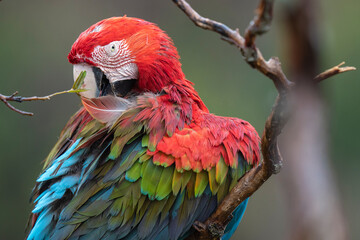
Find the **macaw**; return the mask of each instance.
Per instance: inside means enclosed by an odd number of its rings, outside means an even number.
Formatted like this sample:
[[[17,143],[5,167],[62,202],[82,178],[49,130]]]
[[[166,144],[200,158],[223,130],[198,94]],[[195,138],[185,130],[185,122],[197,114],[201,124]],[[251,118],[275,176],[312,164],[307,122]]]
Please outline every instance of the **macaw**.
[[[87,71],[81,87],[80,97],[83,107],[71,118],[62,131],[59,139],[45,161],[44,168],[37,180],[32,195],[34,206],[29,222],[30,228],[27,239],[107,239],[156,239],[184,239],[193,231],[192,226],[195,221],[205,221],[213,212],[246,171],[259,164],[259,137],[255,129],[246,121],[235,118],[216,116],[210,113],[191,83],[184,76],[177,51],[170,37],[156,25],[141,19],[123,16],[106,19],[95,24],[82,33],[74,43],[68,56],[69,61],[73,66],[75,79],[81,72]],[[229,239],[239,223],[247,203],[246,199],[233,213],[234,217],[226,229],[222,239]]]

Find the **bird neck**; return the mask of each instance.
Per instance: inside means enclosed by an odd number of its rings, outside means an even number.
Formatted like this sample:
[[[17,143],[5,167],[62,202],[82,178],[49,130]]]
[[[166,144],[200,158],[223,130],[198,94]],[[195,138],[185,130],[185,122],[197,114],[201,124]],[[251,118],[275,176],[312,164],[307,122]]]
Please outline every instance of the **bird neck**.
[[[173,82],[167,86],[163,88],[163,92],[165,92],[168,97],[167,97],[169,102],[177,103],[181,106],[188,105],[196,105],[196,107],[203,111],[208,112],[209,112],[207,108],[202,100],[193,86],[194,84],[183,77],[182,79]]]

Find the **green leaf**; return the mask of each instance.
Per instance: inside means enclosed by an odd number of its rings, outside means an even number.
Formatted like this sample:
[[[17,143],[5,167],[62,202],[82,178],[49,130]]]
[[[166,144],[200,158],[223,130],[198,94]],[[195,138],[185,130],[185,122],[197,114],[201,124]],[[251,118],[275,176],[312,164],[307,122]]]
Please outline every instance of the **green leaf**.
[[[66,92],[71,93],[78,93],[87,91],[89,89],[75,89],[77,90],[73,89],[71,89]]]
[[[86,71],[82,71],[77,78],[72,87],[72,90],[77,90],[83,85],[85,77],[86,77]]]

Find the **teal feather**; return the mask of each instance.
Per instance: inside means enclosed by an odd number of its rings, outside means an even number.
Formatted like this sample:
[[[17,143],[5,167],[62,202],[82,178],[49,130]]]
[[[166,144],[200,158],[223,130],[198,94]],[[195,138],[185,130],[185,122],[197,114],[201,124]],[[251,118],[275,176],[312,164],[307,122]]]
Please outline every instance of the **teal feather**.
[[[194,220],[205,220],[216,208],[218,204],[243,174],[251,166],[246,164],[239,153],[239,166],[236,170],[227,166],[223,160],[211,169],[196,172],[182,169],[178,171],[170,161],[167,167],[158,164],[154,164],[151,151],[158,140],[157,136],[149,137],[149,132],[140,132],[142,127],[127,131],[128,135],[119,131],[115,137],[114,132],[102,131],[98,141],[96,137],[86,138],[86,134],[69,145],[67,139],[65,145],[68,149],[60,150],[64,147],[59,143],[54,160],[49,160],[47,167],[37,180],[38,184],[36,188],[34,213],[38,219],[29,235],[29,239],[37,239],[48,235],[52,239],[76,239],[80,238],[89,239],[93,238],[114,239],[183,239],[188,235]],[[125,138],[120,141],[116,140],[120,135]],[[89,128],[86,132],[92,132]]]

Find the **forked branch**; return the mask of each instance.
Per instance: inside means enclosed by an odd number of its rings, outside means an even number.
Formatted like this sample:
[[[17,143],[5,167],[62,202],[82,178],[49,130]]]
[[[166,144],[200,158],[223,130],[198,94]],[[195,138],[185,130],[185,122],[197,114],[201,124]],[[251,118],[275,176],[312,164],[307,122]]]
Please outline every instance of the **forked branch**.
[[[321,73],[314,78],[315,83],[316,82],[320,82],[329,78],[340,73],[351,71],[357,70],[355,69],[357,68],[350,66],[341,67],[346,63],[344,62],[343,62],[338,65],[331,68]]]
[[[6,96],[2,94],[0,94],[0,100],[8,107],[12,110],[20,114],[28,116],[33,116],[33,113],[24,111],[19,109],[18,109],[9,103],[10,102],[18,102],[20,103],[26,101],[36,101],[43,100],[41,101],[49,100],[51,96],[51,95],[43,97],[39,97],[35,96],[31,97],[25,97],[17,96],[18,92],[18,90],[11,95],[10,96]]]
[[[294,84],[288,80],[283,72],[279,58],[273,57],[266,61],[255,44],[256,37],[268,31],[270,27],[273,14],[273,8],[274,0],[261,0],[256,10],[255,16],[246,30],[244,37],[241,36],[238,29],[234,30],[222,23],[203,17],[198,13],[184,0],[172,0],[193,22],[196,26],[219,33],[222,39],[239,48],[246,62],[272,80],[279,93],[272,110],[266,122],[261,141],[261,147],[263,158],[263,162],[259,165],[248,172],[244,175],[215,211],[204,223],[196,222],[193,227],[198,230],[187,239],[218,239],[222,236],[227,224],[231,221],[232,213],[240,203],[253,194],[271,175],[279,172],[282,165],[282,158],[278,148],[277,139],[287,120],[289,115],[287,100],[290,92]],[[315,81],[320,81],[336,74],[355,69],[351,67],[341,68],[339,65],[315,77]]]
[[[86,73],[85,71],[82,71],[77,78],[74,83],[71,89],[59,92],[54,93],[46,96],[40,97],[35,96],[31,97],[25,97],[17,96],[18,92],[19,91],[15,91],[12,95],[6,96],[2,94],[0,94],[0,99],[7,107],[16,112],[22,115],[29,116],[33,116],[33,113],[24,111],[17,108],[13,106],[10,102],[17,102],[19,103],[27,101],[41,101],[50,100],[52,97],[66,93],[78,93],[83,91],[87,91],[85,89],[81,89]]]
[[[238,29],[233,30],[224,24],[201,16],[184,0],[172,0],[194,23],[196,25],[204,29],[213,31],[219,33],[223,40],[235,45],[239,48],[247,63],[273,80],[274,83],[279,92],[285,91],[291,87],[291,84],[288,80],[283,72],[278,58],[272,58],[267,61],[264,59],[259,49],[255,45],[255,40],[256,36],[266,32],[270,27],[272,17],[273,5],[274,0],[261,0],[259,6],[257,9],[257,14],[252,22],[251,21],[246,31],[245,38],[241,36]]]

